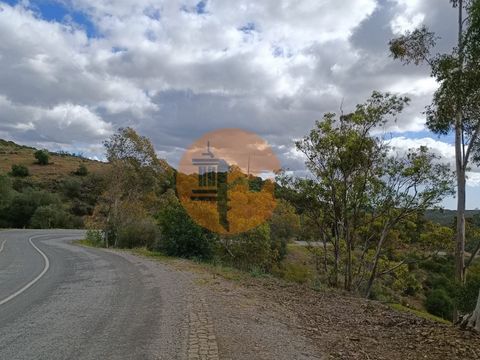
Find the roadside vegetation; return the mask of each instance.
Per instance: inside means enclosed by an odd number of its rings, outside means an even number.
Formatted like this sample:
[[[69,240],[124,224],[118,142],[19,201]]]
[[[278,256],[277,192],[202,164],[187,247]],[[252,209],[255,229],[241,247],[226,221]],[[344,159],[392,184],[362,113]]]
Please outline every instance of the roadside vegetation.
[[[0,139],[0,227],[7,228],[84,228],[84,218],[92,214],[99,197],[104,191],[106,184],[103,171],[107,164],[86,159],[74,154],[59,153],[50,153],[45,150],[38,150],[6,141]]]
[[[69,173],[46,182],[33,179],[37,167],[54,169],[62,154],[53,155],[43,150],[27,149],[36,159],[36,164],[15,163],[0,176],[0,227],[85,227],[89,229],[85,243],[96,246],[133,249],[146,255],[188,258],[220,268],[234,268],[256,276],[270,275],[305,285],[314,290],[337,289],[352,295],[388,303],[397,309],[430,314],[447,321],[463,320],[464,327],[480,330],[480,305],[477,301],[480,285],[480,213],[465,211],[465,179],[469,157],[475,162],[479,160],[480,48],[480,1],[454,1],[461,19],[464,10],[468,13],[469,27],[465,31],[460,24],[459,46],[452,54],[430,55],[437,37],[425,28],[408,33],[390,42],[393,57],[407,63],[429,63],[433,75],[441,85],[427,111],[428,127],[438,134],[455,133],[457,149],[457,168],[455,172],[425,147],[415,148],[403,153],[396,152],[380,134],[386,122],[396,121],[409,103],[409,98],[374,91],[371,97],[345,114],[326,113],[296,145],[296,150],[304,156],[309,177],[298,177],[287,171],[278,174],[276,181],[276,206],[269,221],[248,231],[234,235],[223,235],[209,231],[192,220],[178,198],[174,183],[178,173],[157,155],[149,139],[136,133],[132,128],[122,128],[104,142],[106,163],[102,165],[102,173],[95,171],[80,157]],[[453,195],[456,189],[460,191],[459,208],[455,215],[436,209],[446,197]],[[264,180],[250,176],[247,186],[261,188]],[[236,166],[229,171],[239,171]]]

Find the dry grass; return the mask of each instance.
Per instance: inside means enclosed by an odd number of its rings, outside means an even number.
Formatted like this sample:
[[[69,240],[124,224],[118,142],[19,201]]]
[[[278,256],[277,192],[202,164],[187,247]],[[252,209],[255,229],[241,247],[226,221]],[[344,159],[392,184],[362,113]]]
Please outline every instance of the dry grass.
[[[26,166],[29,170],[31,179],[36,180],[55,180],[70,175],[77,170],[80,164],[84,164],[87,168],[89,172],[96,173],[102,172],[107,165],[101,162],[92,160],[79,158],[72,156],[68,156],[50,155],[50,165],[37,165],[34,156],[35,149],[7,144],[3,141],[0,145],[0,173],[7,173],[11,171],[11,168],[14,164]]]

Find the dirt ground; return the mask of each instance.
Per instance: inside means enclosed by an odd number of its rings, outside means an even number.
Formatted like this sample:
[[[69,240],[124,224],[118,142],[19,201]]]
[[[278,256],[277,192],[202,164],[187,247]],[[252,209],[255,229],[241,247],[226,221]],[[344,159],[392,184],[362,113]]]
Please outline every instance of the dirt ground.
[[[452,326],[417,317],[413,314],[397,311],[378,302],[361,299],[330,291],[319,292],[302,285],[292,284],[270,277],[255,278],[250,276],[228,279],[207,268],[181,261],[174,265],[196,273],[196,287],[206,301],[215,327],[221,359],[405,359],[480,359],[480,335],[459,330]]]

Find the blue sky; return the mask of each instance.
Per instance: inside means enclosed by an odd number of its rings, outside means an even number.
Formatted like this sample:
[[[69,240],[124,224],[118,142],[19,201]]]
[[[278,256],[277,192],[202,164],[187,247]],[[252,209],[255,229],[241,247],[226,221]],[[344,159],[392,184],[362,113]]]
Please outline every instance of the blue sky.
[[[356,104],[365,100],[373,90],[389,91],[409,96],[413,101],[397,121],[390,121],[383,130],[389,135],[391,144],[401,152],[413,146],[427,145],[446,162],[453,163],[452,135],[439,137],[426,130],[423,112],[437,86],[426,67],[402,66],[388,56],[388,40],[424,23],[440,36],[438,51],[445,51],[454,45],[455,14],[447,1],[429,0],[354,0],[336,1],[300,0],[228,1],[202,0],[64,0],[0,1],[0,137],[35,146],[71,151],[98,158],[103,156],[102,141],[118,127],[131,126],[151,138],[159,154],[175,166],[186,147],[205,132],[228,127],[238,127],[258,133],[273,146],[284,167],[297,171],[303,171],[303,162],[294,149],[293,142],[307,133],[325,112],[353,109]],[[476,208],[480,200],[480,170],[474,166],[470,175],[467,200],[468,208]],[[455,208],[455,199],[444,201],[446,207]]]
[[[29,7],[44,20],[53,22],[68,23],[73,23],[81,27],[86,33],[88,37],[94,37],[99,36],[93,23],[85,12],[66,5],[64,2],[51,0],[31,0],[29,3]],[[14,0],[7,0],[6,3],[13,6],[23,2],[22,1]]]

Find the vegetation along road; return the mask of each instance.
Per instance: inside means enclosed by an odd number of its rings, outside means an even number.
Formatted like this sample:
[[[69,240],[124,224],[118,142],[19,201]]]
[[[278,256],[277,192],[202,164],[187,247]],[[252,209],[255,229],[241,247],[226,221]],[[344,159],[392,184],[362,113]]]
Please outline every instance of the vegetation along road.
[[[125,252],[83,247],[71,242],[84,237],[84,230],[9,230],[0,232],[0,282],[0,359],[21,359],[250,359],[254,358],[271,359],[319,359],[309,342],[269,315],[262,321],[260,311],[252,319],[245,312],[246,307],[239,303],[230,308],[219,299],[214,300],[198,283],[193,273]]]

